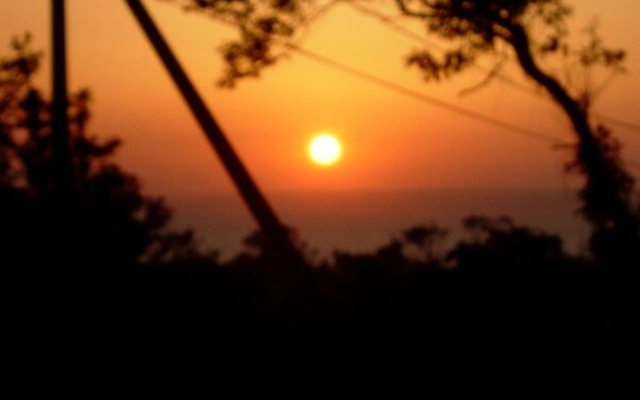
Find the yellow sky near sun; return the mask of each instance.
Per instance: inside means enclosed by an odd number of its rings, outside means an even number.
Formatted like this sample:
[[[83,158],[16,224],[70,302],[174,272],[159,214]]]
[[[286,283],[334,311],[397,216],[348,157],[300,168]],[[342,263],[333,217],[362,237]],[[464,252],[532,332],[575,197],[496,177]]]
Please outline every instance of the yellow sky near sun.
[[[257,182],[266,191],[381,189],[460,187],[556,187],[567,184],[562,168],[569,154],[496,127],[480,123],[362,81],[294,54],[290,59],[266,71],[260,79],[243,82],[232,92],[214,87],[222,66],[217,48],[231,30],[199,15],[186,14],[163,1],[144,1],[150,11]],[[67,0],[70,73],[70,88],[90,87],[95,97],[92,132],[104,136],[116,135],[124,139],[119,161],[142,178],[147,192],[165,195],[188,192],[229,192],[233,190],[221,167],[124,3],[112,0]],[[535,99],[497,82],[474,94],[461,97],[458,92],[484,79],[479,71],[445,83],[424,85],[416,72],[405,69],[402,57],[418,44],[343,5],[312,27],[304,43],[305,48],[445,101],[555,136],[571,139],[562,115],[548,101]],[[597,111],[640,125],[637,109],[640,97],[640,49],[636,43],[640,30],[636,22],[640,17],[640,4],[624,0],[575,2],[577,26],[583,26],[593,15],[599,15],[601,31],[607,42],[629,50],[628,74],[615,80],[596,102]],[[35,35],[34,47],[49,53],[49,0],[1,0],[0,5],[0,40],[7,44],[11,36],[28,30]],[[333,132],[343,140],[345,155],[335,167],[319,169],[310,163],[305,149],[312,135],[325,131]],[[640,134],[616,129],[625,146],[625,158],[640,160]],[[46,62],[38,82],[48,86],[48,66]],[[517,70],[506,70],[511,77],[521,79]],[[7,55],[8,46],[0,47],[0,54]]]

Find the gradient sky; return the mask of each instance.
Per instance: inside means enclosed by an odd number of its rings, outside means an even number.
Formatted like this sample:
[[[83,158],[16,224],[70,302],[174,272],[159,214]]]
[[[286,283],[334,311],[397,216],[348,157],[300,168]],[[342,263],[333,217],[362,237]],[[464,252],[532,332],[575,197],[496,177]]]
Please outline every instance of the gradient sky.
[[[233,31],[201,15],[187,14],[175,6],[155,0],[144,1],[153,16],[256,180],[267,193],[279,191],[325,191],[453,188],[554,188],[572,185],[562,170],[569,153],[504,129],[478,122],[368,83],[296,55],[264,73],[260,79],[243,81],[232,92],[215,87],[222,65],[216,49]],[[168,196],[184,193],[232,192],[231,184],[123,1],[105,0],[67,0],[70,90],[89,87],[95,97],[91,132],[103,137],[117,136],[125,140],[117,160],[143,180],[145,192]],[[307,49],[448,102],[571,141],[572,135],[562,114],[549,101],[524,94],[499,81],[473,94],[461,96],[460,91],[484,80],[479,70],[444,83],[424,84],[416,72],[406,69],[403,57],[418,44],[343,5],[315,24],[302,44]],[[605,42],[628,50],[627,73],[611,82],[604,93],[596,99],[595,111],[640,125],[640,49],[636,42],[640,34],[640,3],[623,0],[575,0],[575,31],[597,16]],[[49,54],[49,0],[1,0],[0,5],[0,54],[7,55],[10,37],[28,31],[34,34],[34,48]],[[307,161],[306,146],[313,133],[330,130],[344,141],[344,158],[334,167],[324,169]],[[640,163],[640,133],[611,125],[625,146],[624,157]],[[48,88],[49,58],[37,80]],[[523,80],[519,71],[508,68],[504,73],[514,79]]]

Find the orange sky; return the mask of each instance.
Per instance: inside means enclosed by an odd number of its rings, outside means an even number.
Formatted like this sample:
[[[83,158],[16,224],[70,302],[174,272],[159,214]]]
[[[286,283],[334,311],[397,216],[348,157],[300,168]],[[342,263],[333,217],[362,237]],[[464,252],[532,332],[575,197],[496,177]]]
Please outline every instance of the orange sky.
[[[550,146],[374,86],[296,55],[264,73],[262,79],[243,82],[232,92],[214,87],[222,66],[216,49],[230,30],[201,16],[188,14],[171,5],[148,0],[144,1],[257,182],[267,193],[279,191],[476,187],[536,188],[565,187],[568,181],[561,168],[569,155]],[[123,1],[108,0],[67,0],[70,73],[70,89],[89,87],[95,96],[92,132],[104,136],[117,135],[125,140],[118,159],[126,168],[142,178],[146,192],[168,196],[183,193],[232,192],[231,184]],[[315,25],[306,38],[305,48],[456,105],[571,140],[564,118],[548,101],[536,99],[499,82],[469,96],[461,97],[459,91],[483,80],[482,72],[475,72],[446,83],[424,85],[416,72],[405,69],[402,57],[417,44],[346,7],[339,8]],[[577,27],[599,14],[601,32],[608,42],[629,50],[628,73],[616,79],[596,102],[596,111],[640,125],[637,109],[640,98],[640,52],[636,43],[640,33],[640,5],[626,0],[574,0]],[[7,44],[11,36],[28,30],[34,34],[35,47],[49,53],[49,0],[1,0],[0,5],[0,39]],[[333,168],[320,168],[307,161],[306,146],[313,133],[331,130],[344,141],[344,158]],[[640,163],[640,133],[614,127],[625,146],[625,157]],[[46,63],[38,81],[48,86],[49,67]],[[520,80],[519,72],[510,69],[509,76]],[[2,46],[0,54],[8,55],[8,46]]]

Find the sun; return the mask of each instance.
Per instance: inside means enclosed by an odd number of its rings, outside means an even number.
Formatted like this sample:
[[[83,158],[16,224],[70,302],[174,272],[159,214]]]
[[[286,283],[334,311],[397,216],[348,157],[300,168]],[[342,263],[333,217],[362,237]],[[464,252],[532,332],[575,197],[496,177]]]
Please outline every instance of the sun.
[[[315,136],[313,138],[310,142],[308,148],[308,152],[309,156],[314,163],[324,166],[329,166],[335,164],[340,158],[342,154],[342,144],[335,136],[329,133],[323,133]]]

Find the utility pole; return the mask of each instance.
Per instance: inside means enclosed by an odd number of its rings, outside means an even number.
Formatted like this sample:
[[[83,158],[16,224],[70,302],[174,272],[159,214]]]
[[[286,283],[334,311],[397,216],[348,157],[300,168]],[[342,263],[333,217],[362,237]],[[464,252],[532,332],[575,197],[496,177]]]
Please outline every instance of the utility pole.
[[[69,145],[69,128],[67,82],[65,15],[65,0],[51,0],[52,14],[52,51],[53,55],[52,72],[52,122],[53,156],[56,190],[64,197],[69,193],[71,182],[71,167]]]
[[[304,259],[289,237],[288,231],[281,223],[263,195],[260,191],[195,88],[148,13],[139,0],[125,0],[140,25],[175,83],[223,165],[250,211],[278,257],[286,264],[300,266],[305,264]]]

